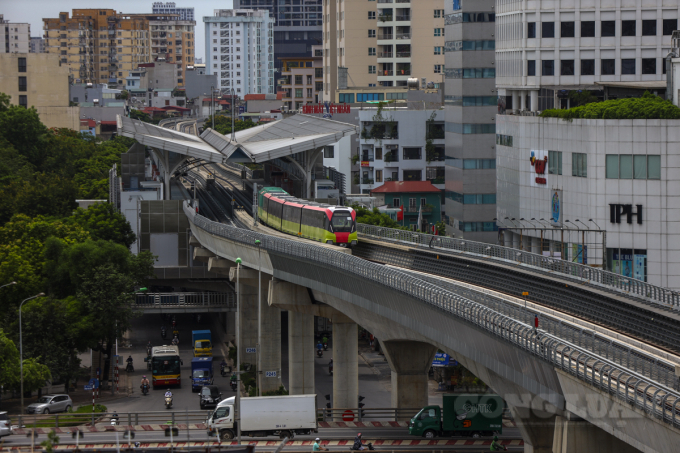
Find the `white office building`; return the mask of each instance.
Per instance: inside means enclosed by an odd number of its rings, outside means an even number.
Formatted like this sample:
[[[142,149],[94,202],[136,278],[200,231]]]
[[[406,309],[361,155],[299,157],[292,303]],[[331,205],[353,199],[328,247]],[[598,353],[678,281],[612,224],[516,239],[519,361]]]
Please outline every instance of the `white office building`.
[[[568,90],[594,90],[601,98],[626,97],[636,90],[648,89],[662,95],[665,90],[665,70],[664,58],[669,54],[671,33],[678,28],[680,4],[677,0],[582,1],[576,4],[572,1],[531,1],[499,0],[496,4],[496,80],[499,96],[504,104],[499,107],[515,110],[541,111],[550,108],[565,108],[569,106]]]
[[[194,7],[177,7],[175,2],[154,2],[152,6],[152,14],[176,14],[180,16],[178,20],[187,21],[194,21]]]
[[[368,194],[388,181],[429,181],[436,187],[443,190],[445,177],[445,136],[444,129],[446,114],[445,110],[410,110],[402,108],[393,109],[387,108],[381,110],[370,108],[358,110],[361,130],[360,147],[358,159],[361,168],[353,183],[360,184],[361,194]]]
[[[30,24],[26,23],[12,23],[7,20],[6,21],[1,13],[0,16],[0,25],[1,29],[0,36],[0,53],[29,53],[31,47]]]
[[[274,94],[274,55],[273,32],[274,18],[270,17],[267,10],[243,10],[223,9],[214,11],[214,15],[202,18],[205,24],[206,69],[208,74],[217,74],[219,90],[226,93],[233,88],[237,95],[254,94]]]

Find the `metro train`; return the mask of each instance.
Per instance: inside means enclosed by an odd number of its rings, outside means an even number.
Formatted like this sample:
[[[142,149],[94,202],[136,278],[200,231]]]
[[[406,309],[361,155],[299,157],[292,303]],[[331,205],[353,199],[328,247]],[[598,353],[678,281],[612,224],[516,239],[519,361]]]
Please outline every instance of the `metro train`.
[[[350,207],[329,205],[296,198],[277,187],[265,187],[258,191],[258,217],[260,221],[270,227],[288,234],[329,244],[333,244],[345,247],[356,245],[358,241],[356,223],[356,212]]]

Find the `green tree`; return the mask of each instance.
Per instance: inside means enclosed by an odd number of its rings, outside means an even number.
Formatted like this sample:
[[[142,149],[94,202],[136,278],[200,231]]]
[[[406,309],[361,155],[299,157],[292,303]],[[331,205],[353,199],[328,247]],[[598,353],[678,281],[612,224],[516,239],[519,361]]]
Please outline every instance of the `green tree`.
[[[399,223],[393,220],[388,214],[382,213],[376,208],[369,210],[356,204],[352,206],[355,210],[357,214],[357,223],[361,223],[370,225],[374,225],[388,228],[403,229],[409,229],[399,225]]]
[[[45,136],[48,132],[47,128],[41,123],[37,111],[33,108],[27,109],[23,107],[15,106],[11,106],[0,114],[0,137],[2,137],[8,142],[21,154],[26,157],[31,164],[35,166],[40,163],[43,156]]]
[[[98,203],[91,206],[87,209],[78,208],[70,219],[77,224],[90,233],[92,238],[110,241],[123,245],[128,249],[135,242],[136,237],[129,223],[124,216],[115,210],[111,204],[107,203]]]
[[[231,116],[219,115],[215,115],[215,131],[216,131],[223,135],[227,135],[231,134]],[[234,128],[236,132],[248,129],[258,125],[249,119],[245,120],[240,120],[236,119],[234,122]],[[206,119],[204,124],[204,128],[212,127],[212,115]]]
[[[151,123],[152,121],[150,116],[146,113],[140,110],[131,109],[130,112],[130,118],[139,120],[144,122]]]
[[[11,98],[9,95],[0,92],[0,113],[4,112],[9,109],[9,107],[11,103]]]
[[[571,104],[575,107],[585,105],[594,102],[598,102],[598,98],[589,91],[587,90],[573,90],[568,93],[569,100],[570,98]]]
[[[5,335],[2,329],[0,329],[0,386],[7,388],[15,388],[19,381],[19,352],[13,341]]]
[[[40,445],[43,446],[46,453],[53,453],[54,447],[58,445],[60,441],[60,437],[56,434],[55,430],[51,430],[47,436],[47,440],[43,441]]]

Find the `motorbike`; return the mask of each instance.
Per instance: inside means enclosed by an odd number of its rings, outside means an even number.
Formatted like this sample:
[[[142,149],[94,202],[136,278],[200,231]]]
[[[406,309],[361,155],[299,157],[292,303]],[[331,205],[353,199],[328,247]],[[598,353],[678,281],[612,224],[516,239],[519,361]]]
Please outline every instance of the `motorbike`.
[[[117,414],[113,414],[110,421],[110,425],[115,426],[119,424],[119,419]]]
[[[329,374],[332,375],[333,375],[333,361],[331,358],[331,361],[329,363]]]
[[[323,350],[326,351],[328,350],[328,345],[329,344],[325,343],[323,345]]]
[[[323,355],[323,353],[322,349],[317,349],[317,355],[320,359]]]
[[[172,406],[172,397],[170,396],[166,396],[165,399],[165,405],[166,409],[170,409]]]
[[[237,390],[237,381],[233,380],[230,383],[232,391],[236,392]]]
[[[368,444],[364,444],[368,449],[372,451],[375,450],[371,442],[366,443]],[[360,450],[355,449],[353,445],[348,449],[351,451],[358,451]]]
[[[226,377],[227,373],[227,366],[223,364],[221,364],[220,368],[220,372],[222,377]]]
[[[141,386],[143,395],[147,395],[149,390],[149,386],[148,384],[144,384]]]
[[[151,356],[152,347],[151,345],[147,345],[147,356]]]
[[[131,362],[127,362],[126,369],[127,372],[134,372],[134,367],[132,362],[130,361]]]
[[[163,326],[161,329],[161,335],[163,339],[166,339],[166,334],[167,336],[166,330]]]

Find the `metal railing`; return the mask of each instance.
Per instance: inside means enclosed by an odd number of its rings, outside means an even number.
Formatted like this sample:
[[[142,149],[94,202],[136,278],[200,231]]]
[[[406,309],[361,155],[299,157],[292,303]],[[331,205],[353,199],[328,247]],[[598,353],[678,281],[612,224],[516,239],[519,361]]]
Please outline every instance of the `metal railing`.
[[[139,306],[190,306],[215,306],[220,305],[235,306],[235,297],[233,293],[196,292],[198,293],[137,293],[135,303]]]
[[[423,408],[331,408],[319,408],[317,411],[317,420],[325,422],[343,420],[343,416],[346,418],[354,418],[348,421],[357,421],[361,422],[366,420],[379,421],[401,421],[412,418]]]
[[[663,307],[676,310],[680,309],[680,292],[654,285],[600,269],[552,257],[537,254],[522,250],[463,239],[459,239],[374,226],[373,225],[357,224],[357,231],[361,234],[394,242],[408,243],[420,246],[437,248],[468,255],[474,255],[525,266],[552,274],[558,273],[570,278],[604,287],[615,291],[627,296],[634,296],[658,303]]]
[[[195,227],[217,237],[250,246],[259,239],[261,249],[269,252],[298,258],[322,266],[332,266],[339,271],[401,293],[434,307],[452,316],[462,319],[532,355],[545,361],[582,381],[610,394],[645,411],[649,416],[657,418],[676,427],[680,427],[680,393],[640,373],[631,371],[615,362],[542,330],[537,331],[529,324],[519,321],[482,304],[472,301],[408,273],[333,250],[228,226],[210,221],[197,214],[184,202],[184,212]]]
[[[223,163],[223,165],[239,172],[243,172],[245,170],[246,175],[248,179],[252,179],[253,175],[251,169],[241,164],[227,161]]]

